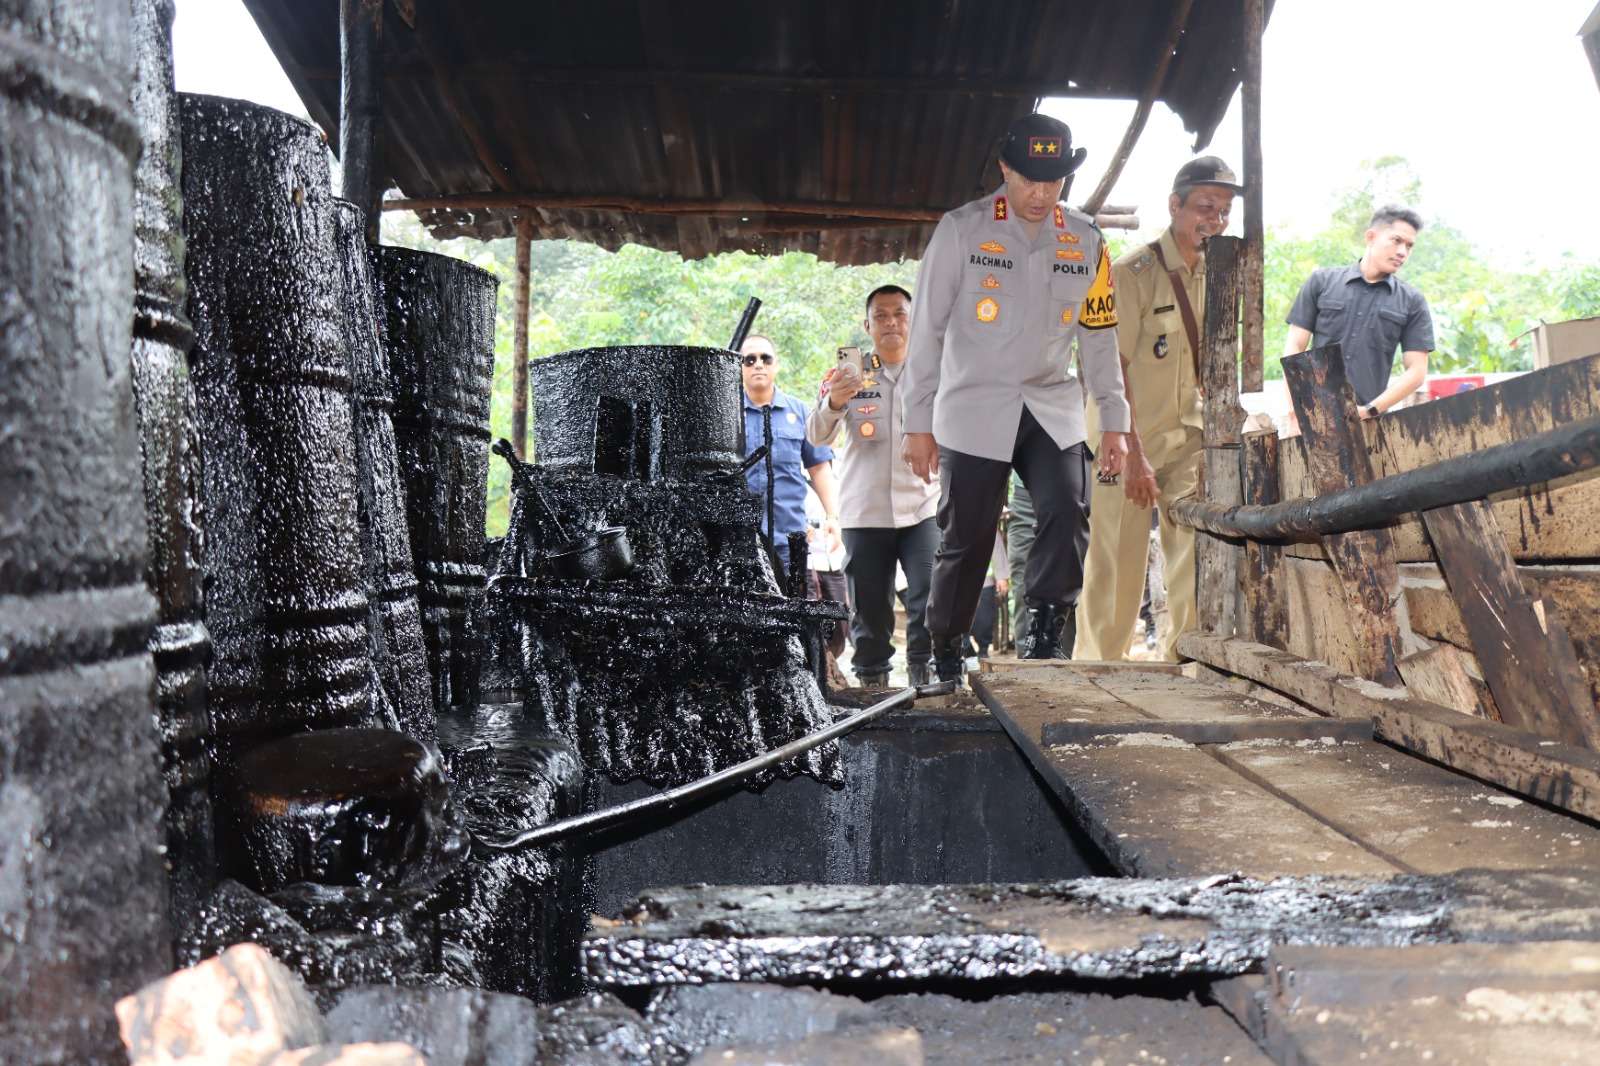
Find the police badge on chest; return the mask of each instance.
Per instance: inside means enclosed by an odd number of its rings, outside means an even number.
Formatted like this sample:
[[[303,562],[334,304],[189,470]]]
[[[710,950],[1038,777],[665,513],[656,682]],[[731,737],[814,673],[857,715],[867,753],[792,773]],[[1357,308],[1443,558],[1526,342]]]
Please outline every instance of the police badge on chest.
[[[1155,341],[1153,347],[1153,354],[1156,359],[1163,359],[1169,354],[1169,345],[1166,334],[1162,334]]]

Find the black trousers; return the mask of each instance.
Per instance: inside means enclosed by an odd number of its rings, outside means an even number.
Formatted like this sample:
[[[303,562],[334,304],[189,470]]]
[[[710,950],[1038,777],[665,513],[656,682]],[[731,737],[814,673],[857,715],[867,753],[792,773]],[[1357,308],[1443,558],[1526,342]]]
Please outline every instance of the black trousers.
[[[808,571],[809,577],[808,587],[811,598],[819,600],[828,600],[847,605],[847,585],[844,573],[836,571],[821,571],[813,569]],[[827,646],[836,658],[843,653],[846,645],[845,624],[836,622],[830,624]]]
[[[853,667],[857,675],[888,672],[894,650],[893,644],[896,564],[907,574],[905,603],[907,616],[907,665],[925,665],[931,657],[931,638],[924,619],[935,557],[940,538],[935,519],[931,518],[905,528],[865,527],[841,530],[846,552],[845,573],[848,579],[852,609],[851,633],[854,644]]]
[[[1082,587],[1083,565],[1088,539],[1089,468],[1091,453],[1083,442],[1061,450],[1024,406],[1011,463],[940,448],[941,495],[937,517],[941,537],[927,609],[927,626],[934,639],[962,635],[970,630],[989,565],[1010,471],[1014,466],[1032,498],[1035,511],[1035,539],[1030,551],[1024,579],[1026,602],[1031,606],[1054,604],[1071,615]]]

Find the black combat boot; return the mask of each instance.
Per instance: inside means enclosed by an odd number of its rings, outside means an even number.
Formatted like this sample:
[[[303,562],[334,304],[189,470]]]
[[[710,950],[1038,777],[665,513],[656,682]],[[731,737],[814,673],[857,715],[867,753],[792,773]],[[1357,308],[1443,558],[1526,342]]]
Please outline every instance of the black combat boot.
[[[930,683],[929,666],[928,662],[908,664],[908,679],[911,686],[922,686]]]
[[[934,636],[933,641],[933,655],[935,672],[940,682],[953,681],[960,687],[965,665],[963,654],[964,635],[957,634],[949,637]]]
[[[1075,638],[1075,621],[1072,608],[1049,604],[1030,606],[1030,623],[1028,631],[1018,646],[1018,656],[1022,659],[1070,659]]]

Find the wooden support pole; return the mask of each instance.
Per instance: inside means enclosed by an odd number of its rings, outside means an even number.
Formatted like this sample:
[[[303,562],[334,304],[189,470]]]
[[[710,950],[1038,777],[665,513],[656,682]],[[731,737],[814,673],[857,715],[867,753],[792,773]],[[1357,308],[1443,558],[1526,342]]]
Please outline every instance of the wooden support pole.
[[[1283,649],[1288,647],[1288,590],[1283,574],[1282,550],[1279,546],[1252,540],[1245,543],[1245,562],[1240,574],[1242,609],[1238,627],[1240,638]],[[1279,488],[1278,437],[1275,429],[1245,434],[1243,445],[1243,497],[1246,504],[1268,504],[1278,502]]]
[[[512,406],[511,439],[519,458],[526,458],[528,452],[529,358],[529,334],[532,219],[524,217],[517,220],[515,253],[514,332],[512,355]]]
[[[1245,415],[1238,402],[1237,352],[1240,287],[1240,238],[1215,236],[1206,242],[1206,291],[1199,375],[1204,398],[1203,427],[1203,495],[1209,502],[1231,506],[1241,503],[1240,433]],[[1241,544],[1207,533],[1198,533],[1196,547],[1197,611],[1201,628],[1222,636],[1231,636],[1236,629],[1238,577],[1242,560]]]
[[[1243,392],[1260,392],[1264,386],[1264,235],[1261,113],[1262,41],[1264,29],[1263,0],[1242,0],[1244,9],[1243,29],[1244,45],[1241,88],[1244,164],[1244,224],[1245,252],[1243,312],[1244,338],[1241,366]]]
[[[1164,44],[1157,56],[1156,61],[1135,109],[1134,114],[1104,174],[1081,210],[1093,216],[1100,211],[1131,155],[1158,97],[1188,21],[1193,0],[1179,0],[1173,11]]]
[[[1482,500],[1424,512],[1423,519],[1451,593],[1457,602],[1486,681],[1504,722],[1538,735],[1577,746],[1600,749],[1600,720],[1567,631],[1554,611],[1536,612],[1534,599],[1524,591],[1500,527],[1488,505]]]
[[[1318,494],[1335,492],[1372,481],[1372,465],[1361,436],[1355,399],[1347,384],[1340,346],[1333,344],[1284,358],[1285,375],[1302,432],[1312,484]],[[1402,649],[1394,605],[1399,595],[1399,575],[1391,533],[1383,528],[1323,537],[1322,545],[1340,580],[1362,675],[1383,685],[1397,686],[1402,683],[1396,665]]]
[[[341,88],[339,131],[339,157],[341,172],[341,196],[362,208],[367,218],[366,234],[369,244],[377,245],[379,238],[380,201],[382,193],[375,170],[379,129],[382,118],[382,0],[340,0],[339,14],[340,24]]]

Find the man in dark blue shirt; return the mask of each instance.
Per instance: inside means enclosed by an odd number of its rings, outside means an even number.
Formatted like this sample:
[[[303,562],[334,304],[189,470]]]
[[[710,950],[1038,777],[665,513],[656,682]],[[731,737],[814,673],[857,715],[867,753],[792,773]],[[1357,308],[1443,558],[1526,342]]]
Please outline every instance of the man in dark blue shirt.
[[[805,512],[807,474],[825,511],[825,533],[838,528],[838,502],[831,468],[832,450],[825,445],[815,446],[805,439],[809,406],[775,388],[779,360],[771,339],[752,333],[742,346],[742,375],[745,395],[744,421],[747,455],[763,443],[763,406],[771,405],[772,459],[775,534],[771,537],[780,559],[786,569],[789,563],[787,538],[789,533],[804,533],[808,527]],[[765,497],[767,487],[766,462],[758,463],[746,474],[751,491]],[[763,505],[761,518],[762,530],[766,532],[766,511]]]
[[[1340,344],[1348,380],[1356,396],[1362,419],[1373,417],[1411,396],[1423,383],[1434,342],[1432,321],[1426,300],[1417,289],[1395,277],[1411,252],[1423,223],[1415,211],[1391,204],[1376,211],[1365,234],[1366,252],[1355,265],[1318,269],[1304,283],[1289,313],[1285,356],[1335,342]],[[1403,372],[1390,383],[1390,375],[1397,346],[1402,353]]]

